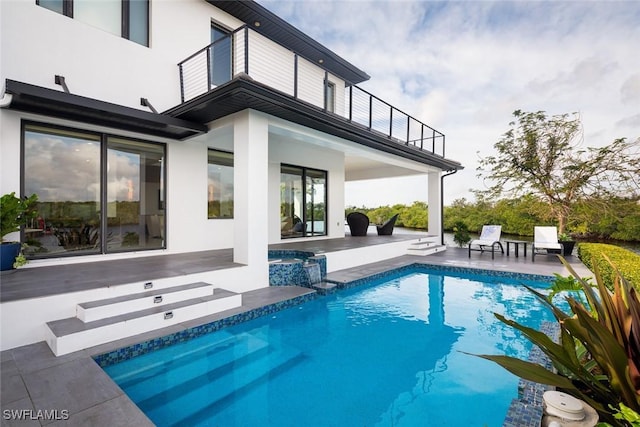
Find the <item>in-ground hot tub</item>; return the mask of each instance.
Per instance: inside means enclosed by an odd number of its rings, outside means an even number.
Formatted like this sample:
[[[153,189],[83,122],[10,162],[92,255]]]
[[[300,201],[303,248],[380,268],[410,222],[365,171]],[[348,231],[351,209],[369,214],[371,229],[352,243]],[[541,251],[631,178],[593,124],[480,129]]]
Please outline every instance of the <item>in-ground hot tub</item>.
[[[271,286],[280,286],[295,285],[309,287],[313,284],[323,280],[326,276],[326,257],[323,255],[316,255],[312,252],[293,250],[268,250],[269,264],[269,282]]]

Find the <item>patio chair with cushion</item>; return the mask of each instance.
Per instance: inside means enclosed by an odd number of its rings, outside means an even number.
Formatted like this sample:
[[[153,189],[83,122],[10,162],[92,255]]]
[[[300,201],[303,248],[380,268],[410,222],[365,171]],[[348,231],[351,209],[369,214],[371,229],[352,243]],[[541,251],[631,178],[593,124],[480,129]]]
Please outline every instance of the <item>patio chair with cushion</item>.
[[[534,226],[534,241],[532,245],[532,261],[535,262],[535,256],[538,251],[545,250],[545,254],[551,255],[561,253],[563,252],[563,244],[558,241],[557,227],[552,226]]]
[[[369,223],[368,217],[364,214],[359,212],[352,212],[347,215],[347,222],[349,226],[351,236],[366,236]]]
[[[501,225],[484,225],[479,238],[471,241],[468,246],[469,259],[471,256],[471,251],[478,251],[482,252],[491,249],[492,259],[494,259],[495,249],[499,248],[504,255],[504,250],[500,241],[501,233]]]
[[[399,215],[400,214],[396,214],[393,216],[384,223],[381,225],[376,226],[377,231],[378,235],[392,235],[395,224],[396,221]]]

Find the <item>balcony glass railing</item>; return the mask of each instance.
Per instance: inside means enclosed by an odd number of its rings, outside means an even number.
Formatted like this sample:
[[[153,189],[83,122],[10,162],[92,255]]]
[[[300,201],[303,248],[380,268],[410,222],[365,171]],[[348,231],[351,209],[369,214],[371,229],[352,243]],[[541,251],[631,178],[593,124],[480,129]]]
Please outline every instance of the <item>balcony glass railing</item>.
[[[243,26],[229,35],[205,47],[179,63],[181,98],[183,103],[212,90],[242,73],[246,74],[256,81],[301,101],[312,104],[327,113],[335,114],[362,128],[379,135],[383,135],[391,141],[445,157],[445,135],[355,85],[346,84],[323,67],[321,63],[313,63],[258,33],[247,26]]]

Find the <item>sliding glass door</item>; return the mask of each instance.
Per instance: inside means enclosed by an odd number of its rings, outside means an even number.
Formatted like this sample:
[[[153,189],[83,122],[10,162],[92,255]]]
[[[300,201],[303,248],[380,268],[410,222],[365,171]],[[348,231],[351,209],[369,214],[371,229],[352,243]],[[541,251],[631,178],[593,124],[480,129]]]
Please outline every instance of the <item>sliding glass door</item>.
[[[118,138],[109,137],[107,144],[107,189],[106,202],[107,252],[119,252],[140,249],[151,249],[162,248],[164,244],[164,179],[164,147],[157,145]]]
[[[25,253],[31,258],[118,252],[165,248],[164,193],[164,167],[165,145],[151,143],[97,133],[30,123],[23,126],[24,195],[38,194],[38,217],[25,228],[25,241],[29,246]]]
[[[26,252],[31,257],[40,257],[55,256],[71,253],[78,255],[100,253],[102,241],[101,224],[101,166],[100,162],[101,142],[100,135],[78,131],[60,129],[37,125],[26,125],[23,136],[24,142],[24,195],[30,195],[35,193],[38,197],[38,217],[25,228],[25,241],[29,246]]]
[[[281,165],[281,172],[280,195],[281,201],[281,238],[287,238],[326,235],[326,193],[327,173],[324,171],[289,165]]]

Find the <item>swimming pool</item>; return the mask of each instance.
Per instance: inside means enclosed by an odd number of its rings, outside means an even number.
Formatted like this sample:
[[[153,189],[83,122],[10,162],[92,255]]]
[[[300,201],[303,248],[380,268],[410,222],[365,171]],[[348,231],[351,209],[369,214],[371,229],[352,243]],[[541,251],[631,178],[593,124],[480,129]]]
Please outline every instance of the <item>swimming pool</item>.
[[[521,285],[522,281],[502,277],[467,274],[448,275],[444,272],[419,269],[406,271],[260,318],[109,366],[104,369],[157,425],[281,426],[501,426],[510,401],[516,396],[518,379],[493,363],[460,352],[499,354],[526,357],[530,349],[528,342],[493,317],[495,311],[533,327],[552,318]],[[530,285],[547,287],[547,284],[526,282]]]

